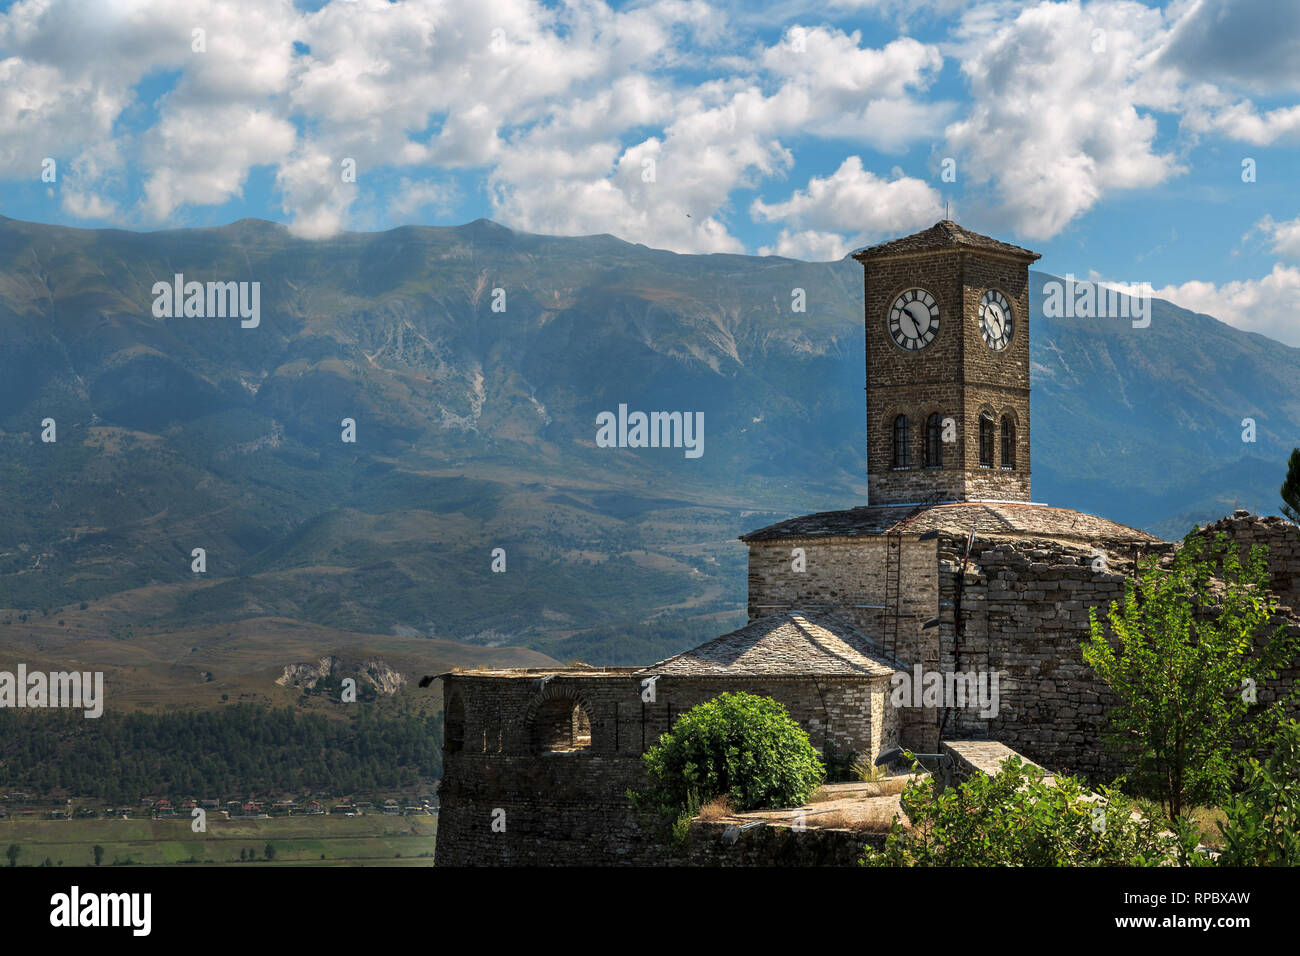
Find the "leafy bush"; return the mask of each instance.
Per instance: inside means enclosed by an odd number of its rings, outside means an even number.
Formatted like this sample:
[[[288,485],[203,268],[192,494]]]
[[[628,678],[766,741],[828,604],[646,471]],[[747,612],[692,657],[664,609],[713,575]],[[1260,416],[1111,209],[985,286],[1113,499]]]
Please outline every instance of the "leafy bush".
[[[1082,646],[1082,657],[1119,698],[1112,714],[1108,742],[1132,764],[1131,780],[1141,794],[1159,797],[1170,819],[1179,818],[1185,806],[1214,805],[1226,798],[1238,764],[1237,753],[1244,741],[1268,739],[1281,722],[1285,698],[1294,694],[1294,687],[1270,703],[1259,702],[1245,689],[1265,685],[1300,649],[1295,638],[1274,621],[1278,601],[1267,590],[1269,578],[1266,549],[1256,546],[1244,562],[1222,533],[1210,538],[1193,530],[1166,568],[1155,555],[1142,563],[1137,581],[1127,581],[1123,599],[1111,602],[1104,623],[1095,608],[1090,610],[1090,637]]]
[[[1047,780],[1042,770],[1011,756],[996,776],[977,774],[960,785],[942,790],[935,780],[922,777],[909,785],[900,798],[903,810],[913,823],[909,830],[896,817],[882,851],[867,847],[861,864],[872,866],[1141,866],[1168,865],[1201,858],[1195,855],[1196,835],[1189,823],[1179,822],[1176,837],[1165,822],[1150,816],[1134,819],[1133,804],[1117,790],[1103,787],[1095,795],[1077,778],[1063,777]]]
[[[671,730],[643,755],[644,766],[653,783],[650,792],[634,796],[638,803],[648,802],[672,815],[725,794],[737,811],[794,806],[804,803],[825,778],[825,770],[805,731],[791,718],[785,708],[771,698],[740,692],[728,693],[694,707],[682,715]]]
[[[1300,866],[1300,723],[1291,720],[1273,740],[1270,755],[1264,764],[1253,757],[1246,762],[1243,791],[1234,795],[1222,805],[1227,820],[1218,825],[1225,841],[1218,864],[1232,866],[1255,865]]]

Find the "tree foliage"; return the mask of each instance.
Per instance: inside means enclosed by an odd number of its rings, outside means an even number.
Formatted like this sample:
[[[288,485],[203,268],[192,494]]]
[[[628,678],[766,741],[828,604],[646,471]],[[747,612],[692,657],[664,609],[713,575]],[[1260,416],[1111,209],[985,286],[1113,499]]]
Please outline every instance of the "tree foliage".
[[[1284,515],[1294,522],[1300,523],[1300,448],[1294,448],[1289,458],[1287,474],[1280,490],[1280,495],[1283,501],[1281,508]]]
[[[1193,530],[1165,568],[1155,556],[1141,563],[1137,582],[1127,581],[1123,600],[1111,602],[1103,625],[1095,608],[1090,610],[1090,639],[1083,644],[1083,658],[1115,693],[1119,702],[1110,715],[1109,742],[1132,763],[1130,779],[1140,792],[1159,799],[1172,820],[1190,805],[1215,805],[1226,797],[1239,768],[1241,747],[1270,736],[1283,716],[1280,702],[1257,703],[1257,693],[1295,654],[1295,642],[1282,626],[1271,625],[1277,603],[1267,590],[1268,574],[1265,548],[1255,548],[1244,563],[1222,533],[1211,540]]]
[[[1252,757],[1247,760],[1242,790],[1223,804],[1226,820],[1218,825],[1225,841],[1218,863],[1233,866],[1255,865],[1300,866],[1300,723],[1289,721],[1271,742],[1270,754],[1264,762]]]
[[[0,789],[45,793],[57,788],[112,803],[134,803],[145,796],[165,794],[207,796],[321,789],[334,794],[412,789],[427,784],[441,775],[441,716],[386,716],[369,704],[357,704],[352,718],[340,719],[283,708],[238,704],[217,710],[164,713],[106,713],[97,720],[85,720],[78,711],[0,709]]]

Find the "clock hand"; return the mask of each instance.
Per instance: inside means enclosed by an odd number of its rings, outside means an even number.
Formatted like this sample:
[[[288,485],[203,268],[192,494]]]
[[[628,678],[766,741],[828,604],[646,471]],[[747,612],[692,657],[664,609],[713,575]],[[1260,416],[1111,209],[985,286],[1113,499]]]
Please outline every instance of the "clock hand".
[[[913,326],[913,334],[909,337],[914,338],[919,338],[920,334],[920,321],[910,312],[910,306],[904,308],[904,312],[911,321]]]

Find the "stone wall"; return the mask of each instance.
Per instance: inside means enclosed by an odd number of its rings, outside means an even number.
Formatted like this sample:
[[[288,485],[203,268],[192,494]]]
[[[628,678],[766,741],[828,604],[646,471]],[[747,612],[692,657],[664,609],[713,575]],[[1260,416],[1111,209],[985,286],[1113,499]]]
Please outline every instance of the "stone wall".
[[[976,539],[965,578],[959,572],[966,542],[951,536],[940,543],[940,583],[939,672],[996,672],[999,676],[998,715],[985,719],[973,709],[931,709],[922,723],[910,722],[902,735],[904,745],[931,750],[943,738],[985,738],[999,741],[1055,771],[1078,773],[1096,778],[1111,776],[1125,769],[1103,744],[1103,729],[1115,698],[1084,661],[1081,646],[1089,637],[1088,610],[1095,607],[1103,618],[1111,601],[1123,598],[1125,580],[1134,573],[1135,562],[1153,553],[1167,557],[1177,546],[1167,543],[1135,547],[1112,542],[1106,548],[1044,539],[1010,540]],[[1300,528],[1276,518],[1264,519],[1241,513],[1206,530],[1224,532],[1244,547],[1257,543],[1269,545],[1273,587],[1283,602],[1295,600],[1300,574]],[[1273,699],[1279,681],[1259,689],[1261,700]],[[1283,672],[1279,680],[1295,680],[1300,667]],[[1278,623],[1295,626],[1294,620],[1280,617]],[[955,624],[959,603],[961,626]]]
[[[1282,607],[1300,611],[1300,527],[1279,516],[1255,516],[1244,510],[1238,510],[1229,516],[1208,525],[1204,530],[1209,535],[1224,533],[1236,544],[1243,559],[1252,546],[1263,545],[1269,549],[1270,588],[1278,597]]]
[[[654,702],[643,701],[641,680],[628,668],[619,669],[446,674],[442,691],[458,737],[444,745],[444,775],[441,789],[437,862],[442,865],[665,864],[673,851],[637,820],[626,792],[646,785],[639,758],[683,712],[728,690],[743,690],[781,701],[822,753],[863,753],[870,759],[897,743],[896,717],[886,705],[887,678],[755,678],[747,680],[665,676],[656,680]],[[568,701],[581,708],[590,727],[590,739],[580,746],[549,750],[540,743],[551,735],[538,733],[539,721],[551,729],[559,704]],[[793,851],[777,840],[767,851],[778,856]]]
[[[977,535],[963,575],[966,536],[948,531],[931,537],[903,534],[899,664],[941,673],[998,674],[997,714],[982,718],[974,707],[892,706],[887,677],[833,680],[792,677],[742,681],[661,676],[653,702],[642,701],[642,685],[633,668],[454,674],[444,677],[448,732],[439,831],[438,863],[619,863],[661,865],[676,863],[843,862],[860,849],[830,837],[744,831],[734,844],[704,830],[688,847],[668,847],[638,823],[624,793],[643,784],[640,756],[688,708],[728,690],[749,690],[784,703],[820,749],[876,755],[896,742],[916,751],[935,752],[942,740],[993,740],[1052,770],[1106,779],[1123,770],[1102,744],[1102,730],[1113,699],[1082,658],[1090,608],[1104,609],[1123,594],[1125,581],[1146,554],[1170,555],[1176,545],[1115,540],[1092,543],[1021,535]],[[882,633],[886,537],[753,541],[749,575],[751,618],[788,608],[825,606],[872,636]],[[1286,521],[1238,513],[1205,529],[1226,534],[1241,547],[1268,545],[1272,588],[1288,608],[1300,601],[1300,529]],[[575,750],[540,753],[535,725],[556,715],[556,700],[579,704],[588,721],[569,720],[572,735],[590,725],[590,740]],[[799,574],[791,569],[791,547],[804,547],[808,570]],[[493,829],[493,813],[504,810],[504,833]],[[1300,675],[1299,665],[1281,675],[1286,682]],[[1259,689],[1264,701],[1276,691],[1272,686]],[[1289,612],[1278,621],[1298,628]]]
[[[935,538],[924,540],[917,534],[903,534],[896,537],[900,572],[899,641],[896,647],[885,626],[887,548],[891,547],[887,536],[828,538],[788,538],[750,542],[748,580],[748,612],[750,620],[788,609],[826,608],[870,637],[881,638],[881,650],[909,660],[920,627],[938,614],[938,570]],[[806,571],[793,571],[793,549],[803,548]]]

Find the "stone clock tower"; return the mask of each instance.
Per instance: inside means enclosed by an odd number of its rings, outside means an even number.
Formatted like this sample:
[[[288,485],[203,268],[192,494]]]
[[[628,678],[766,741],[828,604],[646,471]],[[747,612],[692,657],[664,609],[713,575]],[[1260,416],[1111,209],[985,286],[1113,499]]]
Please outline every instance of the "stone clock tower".
[[[971,232],[946,219],[924,231],[863,250],[853,256],[864,266],[866,351],[868,483],[870,505],[891,505],[938,501],[1030,501],[1029,304],[1028,266],[1040,256],[1034,252]]]

